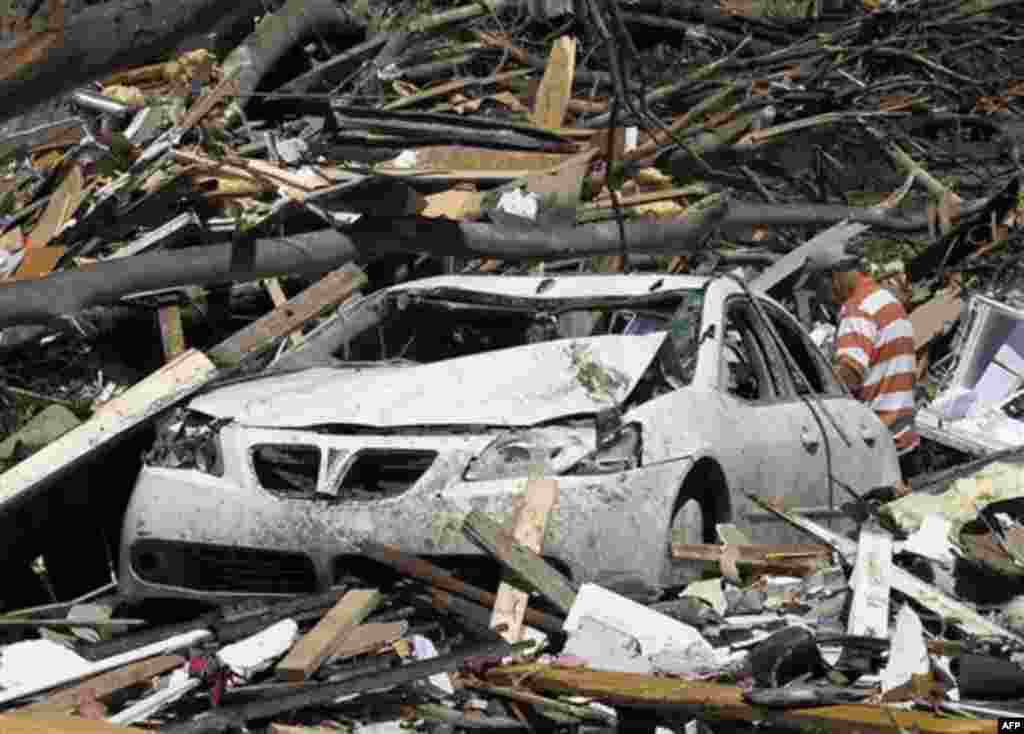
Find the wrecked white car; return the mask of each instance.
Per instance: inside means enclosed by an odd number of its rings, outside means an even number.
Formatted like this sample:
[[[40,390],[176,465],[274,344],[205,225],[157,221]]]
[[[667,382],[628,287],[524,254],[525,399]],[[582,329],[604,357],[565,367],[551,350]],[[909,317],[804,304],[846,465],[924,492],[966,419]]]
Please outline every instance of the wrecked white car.
[[[165,420],[137,482],[124,524],[120,580],[127,595],[228,598],[236,594],[300,593],[324,588],[345,578],[368,538],[426,557],[475,557],[482,553],[459,532],[464,515],[476,508],[507,524],[521,502],[529,476],[556,478],[560,489],[544,541],[544,555],[578,582],[628,577],[655,586],[671,582],[680,570],[670,560],[670,542],[713,542],[716,522],[747,523],[748,491],[765,497],[784,496],[793,507],[835,507],[843,500],[842,484],[862,491],[899,480],[896,452],[884,425],[835,381],[827,362],[795,320],[779,305],[732,280],[659,275],[500,276],[443,276],[395,286],[354,303],[260,376],[211,389]],[[782,528],[757,527],[759,542],[779,539]]]

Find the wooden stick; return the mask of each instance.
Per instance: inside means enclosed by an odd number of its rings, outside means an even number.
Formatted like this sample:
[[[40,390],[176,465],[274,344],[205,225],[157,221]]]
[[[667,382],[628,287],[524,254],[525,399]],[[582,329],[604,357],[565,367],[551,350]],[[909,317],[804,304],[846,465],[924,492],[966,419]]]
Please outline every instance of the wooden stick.
[[[504,565],[530,584],[567,615],[576,597],[576,592],[564,577],[537,554],[520,544],[489,517],[480,511],[471,511],[463,522],[463,532],[472,540],[478,544]]]
[[[176,655],[165,655],[137,662],[86,680],[70,688],[53,693],[42,700],[24,707],[21,711],[29,713],[73,713],[77,708],[80,694],[87,689],[92,690],[96,699],[103,699],[115,693],[135,686],[184,664],[186,658]]]
[[[310,632],[300,639],[288,654],[275,668],[278,677],[285,680],[304,680],[309,678],[354,629],[382,600],[381,592],[371,589],[351,590],[332,608]]]
[[[755,721],[784,724],[810,733],[825,731],[846,734],[902,734],[906,731],[916,731],[922,734],[996,734],[996,720],[957,720],[917,711],[908,711],[875,705],[844,705],[784,710],[776,710],[752,706],[743,701],[741,689],[737,686],[679,680],[632,673],[601,672],[582,669],[557,668],[539,665],[523,665],[494,669],[488,673],[487,679],[499,685],[513,686],[524,679],[532,689],[595,698],[607,703],[640,707],[671,707],[691,711],[702,718],[714,720]]]
[[[532,551],[541,554],[549,514],[556,501],[558,493],[558,484],[556,480],[530,479],[527,484],[524,504],[520,511],[514,532],[514,538]],[[529,602],[529,594],[513,585],[503,581],[499,587],[491,619],[491,628],[498,628],[501,624],[506,626],[502,636],[511,643],[518,642],[521,638],[524,615]]]

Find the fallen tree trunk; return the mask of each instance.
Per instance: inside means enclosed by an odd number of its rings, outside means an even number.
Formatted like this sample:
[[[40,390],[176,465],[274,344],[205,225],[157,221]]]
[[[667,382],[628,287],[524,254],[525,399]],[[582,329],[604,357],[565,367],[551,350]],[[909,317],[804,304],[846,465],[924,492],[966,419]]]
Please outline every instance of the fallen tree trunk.
[[[93,306],[115,303],[125,295],[168,288],[254,280],[282,275],[313,275],[332,270],[347,262],[401,252],[426,252],[433,255],[474,258],[484,256],[504,259],[545,258],[616,254],[622,250],[615,221],[561,230],[507,230],[493,225],[414,217],[383,220],[368,220],[345,235],[330,229],[283,239],[264,239],[249,243],[187,248],[161,253],[125,258],[76,271],[58,273],[42,279],[12,282],[0,287],[0,328],[23,324],[46,323]],[[645,221],[626,222],[626,237],[631,252],[680,254],[695,251],[726,212],[724,201],[691,218],[665,222]]]
[[[221,0],[180,0],[158,3],[147,0],[124,0],[90,7],[75,15],[66,22],[54,25],[43,31],[26,34],[15,46],[0,52],[0,95],[5,102],[0,113],[0,122],[24,114],[33,107],[87,82],[168,56],[185,39],[208,31],[226,17],[260,7],[259,3],[226,3]]]
[[[365,31],[365,25],[358,23],[351,13],[334,0],[288,0],[280,10],[264,17],[251,35],[227,57],[224,63],[225,76],[237,68],[240,96],[237,102],[243,109],[265,76],[292,47],[316,33],[334,32],[353,35]]]

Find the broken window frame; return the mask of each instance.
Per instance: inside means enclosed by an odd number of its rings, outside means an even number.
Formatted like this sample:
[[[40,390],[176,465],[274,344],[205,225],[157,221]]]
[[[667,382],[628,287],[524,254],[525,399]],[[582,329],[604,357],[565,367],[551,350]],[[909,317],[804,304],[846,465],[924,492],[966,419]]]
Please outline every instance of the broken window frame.
[[[849,394],[837,379],[828,361],[793,318],[777,305],[765,299],[760,299],[759,303],[784,342],[781,346],[776,344],[773,339],[769,339],[772,350],[785,349],[790,359],[784,359],[784,355],[779,354],[782,364],[794,365],[801,370],[803,380],[793,374],[791,366],[784,370],[794,396],[805,395],[817,395],[823,398],[834,398],[849,397]],[[802,346],[807,358],[802,362],[785,341],[784,332],[796,335],[796,341]],[[824,387],[820,390],[815,388],[815,383],[803,368],[804,363],[809,361],[814,367],[818,383]]]
[[[758,405],[775,403],[787,399],[785,380],[777,372],[778,361],[770,359],[764,327],[760,322],[760,318],[749,297],[744,295],[731,295],[724,301],[722,313],[722,338],[720,342],[718,358],[720,366],[718,373],[718,388],[743,403]],[[746,357],[759,382],[761,395],[754,401],[728,389],[729,374],[726,358],[729,347],[726,336],[735,312],[741,312],[746,324],[733,326],[740,332]]]

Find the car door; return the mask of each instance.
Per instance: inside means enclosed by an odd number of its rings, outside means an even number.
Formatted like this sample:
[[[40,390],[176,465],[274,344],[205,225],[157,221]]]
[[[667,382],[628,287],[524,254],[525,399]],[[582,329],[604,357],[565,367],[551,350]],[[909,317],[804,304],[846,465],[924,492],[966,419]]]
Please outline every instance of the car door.
[[[725,300],[722,313],[718,385],[722,409],[722,425],[727,428],[729,441],[738,443],[739,450],[719,455],[727,474],[740,484],[732,493],[734,520],[748,529],[758,543],[794,542],[793,532],[759,509],[745,496],[744,491],[766,498],[800,498],[817,495],[827,479],[821,449],[824,437],[816,425],[806,420],[807,410],[794,393],[782,362],[771,354],[769,333],[747,295],[733,295]]]
[[[831,456],[831,475],[836,481],[829,498],[829,505],[841,504],[852,498],[843,485],[860,494],[875,487],[891,485],[898,477],[898,462],[892,440],[886,428],[870,409],[852,396],[836,378],[828,361],[795,320],[778,305],[766,299],[761,304],[791,358],[792,369],[799,371],[793,377],[794,389],[802,392],[814,406],[823,408],[820,417],[826,428]],[[815,420],[808,407],[809,420]]]

